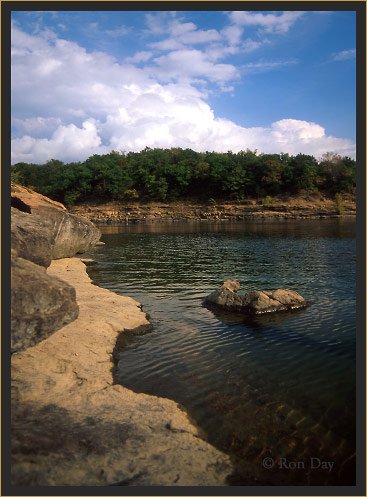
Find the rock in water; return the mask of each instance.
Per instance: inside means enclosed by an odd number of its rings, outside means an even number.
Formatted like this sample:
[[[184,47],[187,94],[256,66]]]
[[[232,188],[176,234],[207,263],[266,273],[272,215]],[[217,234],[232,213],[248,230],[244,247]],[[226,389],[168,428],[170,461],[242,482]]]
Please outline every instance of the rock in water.
[[[261,314],[302,308],[307,305],[305,299],[295,291],[284,289],[280,289],[268,291],[253,291],[243,294],[237,294],[240,287],[240,283],[234,280],[228,280],[221,286],[204,299],[204,305],[210,306],[211,305],[232,312],[240,312],[250,314]]]
[[[101,235],[100,231],[88,220],[82,217],[68,213],[63,205],[33,191],[27,188],[12,184],[11,187],[11,197],[12,206],[21,211],[38,215],[44,222],[49,223],[53,239],[52,259],[71,257],[78,253],[82,253],[86,251],[97,243]]]
[[[56,277],[47,274],[45,268],[27,260],[17,257],[13,251],[11,259],[11,346],[12,352],[23,350],[43,340],[62,327],[77,318],[79,310],[76,300],[75,288]]]

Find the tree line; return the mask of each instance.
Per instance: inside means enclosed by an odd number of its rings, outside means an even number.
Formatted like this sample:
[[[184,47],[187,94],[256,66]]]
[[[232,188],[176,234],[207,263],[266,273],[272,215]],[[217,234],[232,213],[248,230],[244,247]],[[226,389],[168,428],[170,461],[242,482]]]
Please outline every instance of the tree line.
[[[143,151],[126,153],[113,151],[104,155],[94,155],[82,162],[64,163],[58,160],[52,159],[43,164],[37,164],[20,162],[11,166],[11,181],[30,188],[44,195],[68,205],[94,198],[128,201],[138,199],[143,201],[156,200],[174,201],[184,199],[195,199],[200,201],[217,200],[243,200],[247,197],[262,197],[282,194],[293,195],[303,190],[314,192],[318,191],[331,196],[341,192],[354,192],[356,184],[356,162],[351,158],[328,153],[318,162],[312,155],[299,154],[294,156],[285,153],[275,154],[259,154],[255,151],[247,150],[236,153],[196,152],[190,149],[173,148],[169,149],[153,148],[146,147]]]

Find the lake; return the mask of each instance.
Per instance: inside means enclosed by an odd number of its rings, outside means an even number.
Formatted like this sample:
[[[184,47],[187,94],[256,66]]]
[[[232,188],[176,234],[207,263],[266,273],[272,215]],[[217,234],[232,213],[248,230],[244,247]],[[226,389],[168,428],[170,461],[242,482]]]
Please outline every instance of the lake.
[[[116,380],[132,390],[173,399],[185,408],[209,442],[232,456],[237,471],[229,480],[230,485],[355,485],[355,448],[356,244],[354,219],[334,219],[281,221],[277,222],[148,224],[101,228],[106,245],[85,253],[99,263],[87,271],[96,284],[122,295],[131,296],[142,304],[153,325],[152,332],[139,336],[128,336],[119,346],[119,361],[116,373]],[[306,309],[249,319],[244,316],[211,311],[202,306],[202,299],[227,279],[237,279],[241,284],[240,292],[265,289],[289,288],[299,293],[310,303]]]

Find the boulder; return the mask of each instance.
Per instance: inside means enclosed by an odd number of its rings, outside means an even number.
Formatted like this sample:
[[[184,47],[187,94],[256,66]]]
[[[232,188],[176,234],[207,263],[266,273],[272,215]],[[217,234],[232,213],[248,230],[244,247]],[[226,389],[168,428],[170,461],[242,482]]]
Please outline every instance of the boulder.
[[[88,220],[82,217],[68,213],[63,205],[33,191],[29,189],[12,183],[11,188],[11,200],[12,206],[24,212],[37,215],[44,221],[50,225],[53,240],[52,259],[71,257],[77,253],[83,253],[93,246],[99,241],[101,234],[99,230]]]
[[[11,207],[11,248],[17,256],[47,268],[51,262],[51,258],[53,242],[53,238],[50,224],[42,220],[39,216],[21,211],[15,208]]]
[[[204,305],[217,307],[230,312],[240,312],[254,315],[302,308],[306,306],[306,302],[304,298],[296,292],[288,289],[280,289],[268,291],[253,291],[243,294],[237,294],[240,284],[236,281],[228,279],[225,283],[204,299]]]
[[[11,348],[12,352],[23,350],[43,340],[59,329],[77,318],[79,310],[76,300],[76,292],[72,286],[56,277],[48,275],[45,268],[28,260],[16,256],[12,250],[11,261]]]

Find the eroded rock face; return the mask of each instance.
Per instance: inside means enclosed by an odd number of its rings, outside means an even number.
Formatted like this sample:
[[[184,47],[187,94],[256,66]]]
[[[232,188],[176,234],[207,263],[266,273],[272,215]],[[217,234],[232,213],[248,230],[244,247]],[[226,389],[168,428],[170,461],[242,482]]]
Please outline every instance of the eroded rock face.
[[[12,207],[11,210],[11,246],[13,253],[22,258],[30,261],[36,264],[46,267],[50,266],[52,252],[53,238],[50,224],[44,221],[37,215],[24,212]]]
[[[12,184],[11,187],[12,206],[24,212],[38,215],[42,221],[48,223],[51,229],[53,245],[52,250],[52,259],[71,257],[77,253],[83,253],[96,244],[100,238],[101,233],[88,219],[68,213],[63,205],[33,191],[27,188]]]
[[[302,308],[306,306],[306,302],[304,298],[296,292],[288,289],[280,289],[268,291],[253,291],[243,294],[237,294],[240,287],[239,283],[233,280],[228,280],[221,286],[204,299],[204,305],[213,305],[222,309],[233,312],[241,312],[249,314],[261,314]]]
[[[76,301],[75,289],[70,285],[56,277],[47,274],[45,268],[32,262],[16,256],[13,251],[11,259],[11,346],[12,352],[23,350],[43,340],[63,326],[77,318],[79,310]]]

